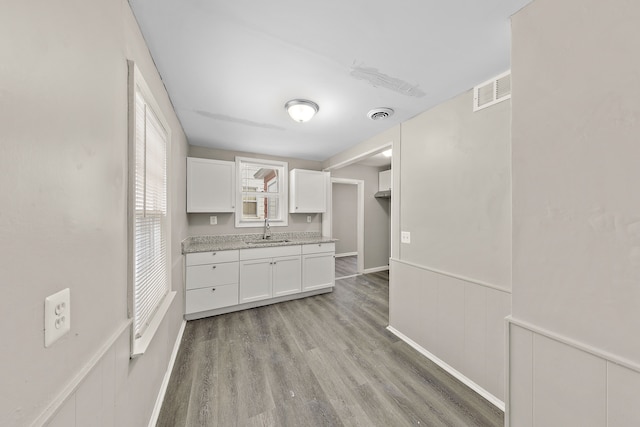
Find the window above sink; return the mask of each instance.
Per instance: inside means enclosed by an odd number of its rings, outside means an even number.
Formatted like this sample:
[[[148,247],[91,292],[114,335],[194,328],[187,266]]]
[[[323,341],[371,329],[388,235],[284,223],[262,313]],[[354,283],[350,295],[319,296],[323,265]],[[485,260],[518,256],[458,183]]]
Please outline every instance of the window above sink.
[[[267,218],[271,226],[288,226],[288,162],[241,157],[236,157],[236,205],[235,223],[236,227],[261,227]]]

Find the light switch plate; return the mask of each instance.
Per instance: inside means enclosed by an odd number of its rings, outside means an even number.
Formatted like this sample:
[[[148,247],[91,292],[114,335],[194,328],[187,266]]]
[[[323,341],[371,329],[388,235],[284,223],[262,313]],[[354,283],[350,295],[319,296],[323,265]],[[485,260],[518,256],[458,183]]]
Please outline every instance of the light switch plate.
[[[311,223],[312,218],[309,214],[307,217],[307,223]]]
[[[401,242],[403,243],[410,244],[410,240],[411,240],[410,236],[410,232],[404,231],[402,231],[401,234]]]
[[[49,347],[56,341],[70,330],[70,289],[67,288],[45,298],[45,347]]]
[[[217,216],[210,216],[210,225],[217,225]]]

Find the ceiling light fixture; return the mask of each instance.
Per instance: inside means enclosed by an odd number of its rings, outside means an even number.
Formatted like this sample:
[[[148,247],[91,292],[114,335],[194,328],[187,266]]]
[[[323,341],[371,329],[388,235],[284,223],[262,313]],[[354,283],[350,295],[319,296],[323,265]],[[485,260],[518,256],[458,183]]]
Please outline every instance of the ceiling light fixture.
[[[289,101],[285,104],[285,108],[288,113],[292,119],[298,122],[307,122],[320,110],[317,104],[311,101],[302,99],[295,99]]]

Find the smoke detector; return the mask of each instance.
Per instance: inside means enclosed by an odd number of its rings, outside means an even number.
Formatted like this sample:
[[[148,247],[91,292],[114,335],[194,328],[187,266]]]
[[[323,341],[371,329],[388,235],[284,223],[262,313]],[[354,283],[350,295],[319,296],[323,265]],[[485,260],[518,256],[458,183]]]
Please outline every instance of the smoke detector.
[[[393,115],[394,114],[394,110],[390,108],[375,108],[377,109],[370,110],[367,115],[368,118],[375,121],[378,120],[382,120],[387,118]]]

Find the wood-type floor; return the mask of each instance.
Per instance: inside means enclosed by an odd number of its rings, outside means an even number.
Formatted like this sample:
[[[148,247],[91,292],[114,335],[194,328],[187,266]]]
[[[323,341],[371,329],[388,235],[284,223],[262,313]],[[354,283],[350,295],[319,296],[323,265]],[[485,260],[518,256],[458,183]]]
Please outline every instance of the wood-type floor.
[[[188,322],[158,421],[158,426],[276,426],[280,427],[333,426],[459,426],[503,426],[503,413],[385,329],[388,323],[388,272],[382,272],[339,280],[333,293]]]
[[[337,257],[335,260],[335,279],[350,276],[357,274],[357,256],[346,256],[344,257]]]

